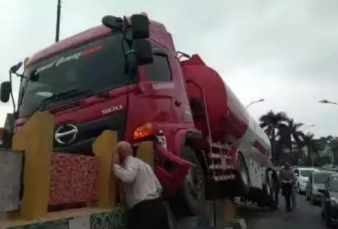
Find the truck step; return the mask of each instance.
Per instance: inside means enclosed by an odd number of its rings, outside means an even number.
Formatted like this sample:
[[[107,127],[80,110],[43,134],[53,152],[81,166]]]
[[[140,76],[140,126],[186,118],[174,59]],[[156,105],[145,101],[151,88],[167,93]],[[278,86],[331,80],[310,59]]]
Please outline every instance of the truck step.
[[[210,164],[208,168],[210,169],[208,170],[227,170],[234,169],[234,166],[232,165],[214,164]]]
[[[237,177],[233,174],[230,174],[226,175],[214,176],[213,178],[216,182],[218,181],[222,181],[233,180]]]
[[[223,158],[229,160],[233,160],[233,156],[229,155],[223,154],[209,153],[208,156],[208,158],[213,159],[219,159]]]
[[[231,171],[231,170],[235,170],[236,154],[232,149],[230,145],[226,144],[222,144],[209,142],[209,151],[206,155],[208,159],[208,168],[210,176],[210,179],[216,182],[219,182],[232,180],[236,179],[235,173],[234,175]]]
[[[230,151],[231,150],[231,146],[227,144],[228,145],[223,145],[216,143],[209,143],[210,145],[210,147],[217,148],[218,149]]]

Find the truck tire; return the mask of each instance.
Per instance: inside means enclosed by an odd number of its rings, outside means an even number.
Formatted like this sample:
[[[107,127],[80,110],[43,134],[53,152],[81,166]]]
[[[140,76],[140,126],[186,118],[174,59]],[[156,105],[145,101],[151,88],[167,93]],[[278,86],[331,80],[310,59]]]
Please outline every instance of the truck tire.
[[[176,194],[170,203],[170,206],[175,216],[179,218],[194,216],[199,213],[199,212],[203,207],[205,196],[205,180],[203,172],[201,165],[196,156],[194,151],[188,146],[183,146],[181,154],[182,159],[188,160],[194,164],[187,174],[184,181],[177,191]]]
[[[238,168],[239,168],[238,172],[241,191],[241,193],[243,196],[247,196],[249,192],[250,188],[250,181],[248,169],[245,161],[243,156],[239,152],[238,159]]]
[[[274,197],[275,197],[275,191],[274,186],[273,175],[277,172],[271,169],[267,169],[266,172],[266,180],[268,203],[268,207],[271,209],[275,209],[277,205],[277,204]]]

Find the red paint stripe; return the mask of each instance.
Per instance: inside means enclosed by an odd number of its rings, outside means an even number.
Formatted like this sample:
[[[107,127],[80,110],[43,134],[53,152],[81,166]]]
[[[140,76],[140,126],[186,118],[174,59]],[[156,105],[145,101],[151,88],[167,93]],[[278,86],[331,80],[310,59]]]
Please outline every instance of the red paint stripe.
[[[254,147],[264,155],[268,154],[267,153],[267,152],[263,146],[256,140],[255,141],[253,144]]]

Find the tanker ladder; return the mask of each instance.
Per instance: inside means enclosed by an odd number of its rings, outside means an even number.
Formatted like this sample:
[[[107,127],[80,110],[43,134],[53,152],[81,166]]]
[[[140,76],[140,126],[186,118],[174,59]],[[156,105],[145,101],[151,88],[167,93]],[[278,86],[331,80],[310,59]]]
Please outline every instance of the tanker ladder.
[[[209,152],[207,152],[207,158],[208,162],[207,164],[209,172],[209,179],[216,181],[216,182],[221,181],[225,181],[237,179],[236,178],[235,174],[231,172],[235,169],[235,154],[231,155],[232,151],[231,146],[227,144],[222,145],[219,143],[214,143],[211,136],[212,134],[208,112],[208,108],[205,96],[205,92],[202,88],[202,92],[205,114],[205,118],[207,126],[209,136],[207,137],[208,141],[209,148]]]
[[[209,146],[209,152],[207,153],[208,161],[208,169],[210,173],[209,174],[211,175],[211,179],[217,182],[220,181],[224,181],[233,180],[237,177],[236,176],[233,171],[235,171],[236,167],[235,162],[235,156],[236,156],[232,149],[230,145],[226,144],[227,145],[223,145],[215,143],[210,143]]]

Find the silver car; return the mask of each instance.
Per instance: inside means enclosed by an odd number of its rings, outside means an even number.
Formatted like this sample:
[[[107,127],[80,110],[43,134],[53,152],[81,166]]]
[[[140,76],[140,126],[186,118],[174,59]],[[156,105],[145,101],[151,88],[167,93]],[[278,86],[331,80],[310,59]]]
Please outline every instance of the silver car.
[[[314,172],[310,175],[309,180],[306,187],[306,198],[308,201],[309,199],[312,204],[316,204],[320,202],[321,202],[321,196],[325,189],[325,184],[326,182],[332,174],[336,174],[335,172],[327,171],[316,171],[318,172]]]

